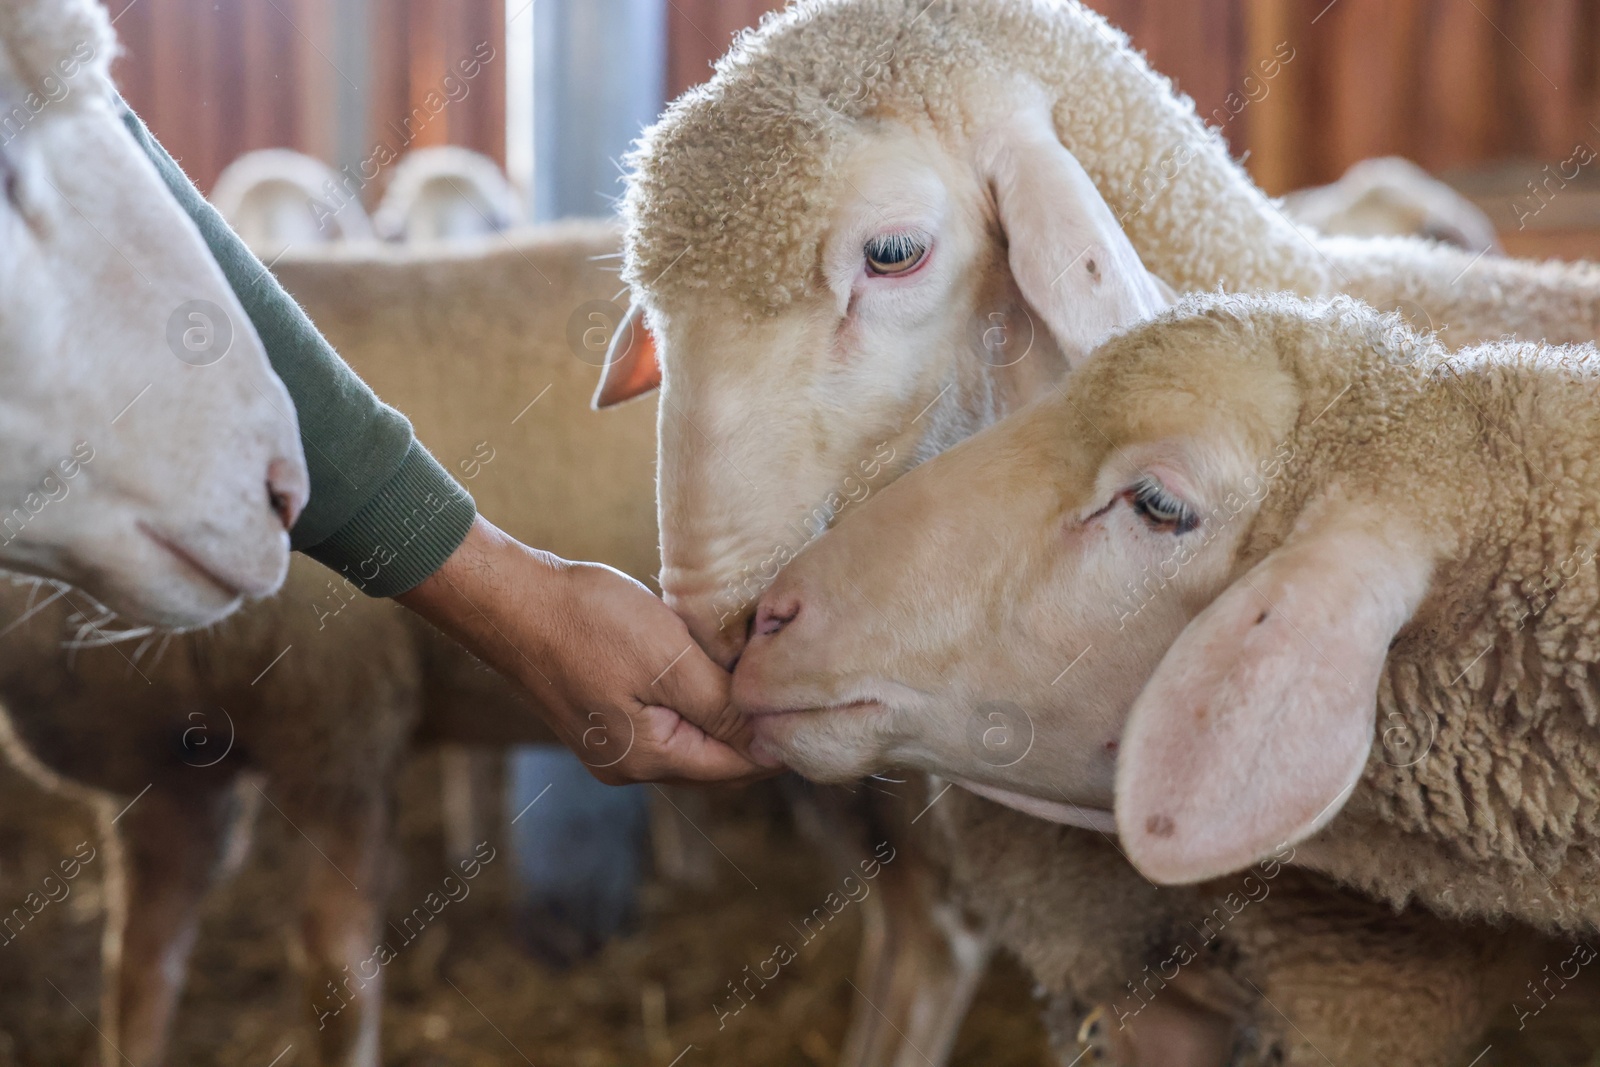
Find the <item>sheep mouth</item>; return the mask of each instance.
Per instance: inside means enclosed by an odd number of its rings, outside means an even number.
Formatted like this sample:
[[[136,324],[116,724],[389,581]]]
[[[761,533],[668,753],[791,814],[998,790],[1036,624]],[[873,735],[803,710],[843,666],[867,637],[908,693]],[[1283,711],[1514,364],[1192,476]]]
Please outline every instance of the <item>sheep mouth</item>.
[[[794,716],[845,713],[867,710],[883,711],[887,709],[883,702],[875,699],[862,699],[853,701],[821,706],[802,706],[782,708],[760,707],[746,707],[746,714],[759,719],[772,719]]]
[[[139,521],[138,528],[150,541],[181,563],[188,570],[196,574],[215,587],[230,599],[242,599],[251,595],[244,586],[222,573],[176,540],[163,534],[143,521]]]

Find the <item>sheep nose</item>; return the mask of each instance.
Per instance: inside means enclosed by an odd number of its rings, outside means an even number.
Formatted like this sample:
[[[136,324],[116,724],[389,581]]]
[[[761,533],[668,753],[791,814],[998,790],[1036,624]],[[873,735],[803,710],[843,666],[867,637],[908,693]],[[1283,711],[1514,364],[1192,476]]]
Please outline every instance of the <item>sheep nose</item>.
[[[753,628],[753,636],[771,636],[776,634],[800,615],[801,604],[798,598],[786,598],[775,604],[764,601],[759,606]]]
[[[267,470],[266,487],[269,505],[280,521],[285,531],[292,529],[306,505],[309,493],[306,474],[303,465],[287,459],[277,458],[270,463]]]

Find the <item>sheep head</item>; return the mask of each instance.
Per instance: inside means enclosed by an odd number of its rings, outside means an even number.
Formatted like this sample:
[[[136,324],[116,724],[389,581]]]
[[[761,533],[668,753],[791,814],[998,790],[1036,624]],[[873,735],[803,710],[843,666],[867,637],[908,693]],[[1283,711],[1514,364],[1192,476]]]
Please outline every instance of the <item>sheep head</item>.
[[[216,621],[248,597],[269,595],[281,585],[288,563],[288,531],[307,499],[307,477],[294,410],[235,294],[194,227],[122,122],[107,72],[115,47],[104,10],[86,0],[3,0],[0,4],[0,293],[0,557],[2,567],[80,585],[134,622],[193,627]]]
[[[1377,427],[1405,421],[1416,372],[1375,354],[1392,325],[1354,304],[1204,296],[1108,342],[1054,394],[914,470],[804,552],[763,596],[735,682],[735,699],[755,714],[763,754],[823,780],[842,780],[900,765],[947,776],[1024,810],[1078,825],[1105,826],[1113,806],[1126,853],[1154,880],[1181,883],[1221,874],[1315,831],[1336,813],[1363,769],[1373,742],[1376,689],[1391,640],[1421,604],[1454,515],[1437,474],[1383,449]]]
[[[951,27],[973,28],[983,6],[1020,39],[1041,24],[1087,40],[1110,30],[1082,10],[1017,3],[996,6],[872,1],[803,4],[744,43],[709,85],[675,104],[637,153],[627,202],[628,280],[653,343],[618,351],[597,397],[605,405],[662,383],[659,493],[664,593],[708,651],[726,664],[736,660],[759,592],[805,544],[900,474],[1043,392],[1112,328],[1163,307],[1168,291],[1146,269],[1095,183],[1063,143],[1057,104],[1036,77],[1011,69],[1001,92],[992,80],[968,78],[964,88],[942,83],[940,66],[992,65],[997,34],[989,27],[961,38]],[[806,56],[804,77],[778,53]]]

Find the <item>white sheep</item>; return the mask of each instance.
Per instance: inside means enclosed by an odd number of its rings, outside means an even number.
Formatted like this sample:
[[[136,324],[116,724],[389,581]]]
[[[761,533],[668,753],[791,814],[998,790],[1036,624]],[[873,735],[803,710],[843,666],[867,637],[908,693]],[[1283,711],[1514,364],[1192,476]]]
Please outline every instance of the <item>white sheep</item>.
[[[1333,184],[1294,191],[1283,198],[1283,211],[1293,219],[1322,233],[1365,237],[1417,235],[1474,253],[1502,251],[1493,223],[1477,205],[1412,162],[1400,157],[1379,157],[1356,162]]]
[[[373,219],[378,233],[389,241],[431,241],[470,238],[504,231],[522,223],[526,215],[520,199],[497,164],[486,155],[456,146],[440,146],[410,151],[397,166]]]
[[[244,312],[200,238],[118,117],[108,72],[115,46],[104,11],[89,0],[14,0],[0,5],[0,293],[0,567],[78,585],[137,625],[200,626],[220,619],[244,600],[271,594],[283,581],[288,555],[287,529],[305,502],[308,481],[292,406]]]
[[[358,188],[322,161],[290,149],[261,149],[245,153],[224,168],[207,198],[256,254],[269,262],[291,247],[305,248],[341,241],[373,240],[374,228],[360,201]]]
[[[1413,900],[1444,916],[1582,934],[1600,924],[1595,736],[1600,488],[1591,459],[1600,443],[1600,352],[1499,342],[1456,353],[1357,302],[1208,294],[1109,341],[1053,395],[927,463],[840,524],[790,566],[763,599],[734,683],[737,700],[773,715],[757,721],[758,744],[811,776],[832,781],[900,764],[970,783],[985,795],[1082,827],[1114,809],[1121,851],[1157,883],[1192,883],[1246,868],[1277,848],[1292,847],[1297,862],[1397,907]],[[999,756],[981,741],[995,714],[1021,735]]]
[[[1321,238],[1293,224],[1252,184],[1194,112],[1101,17],[1077,3],[1009,0],[800,0],[740,40],[709,83],[680,98],[642,140],[625,200],[628,280],[652,341],[618,349],[596,399],[603,406],[663,383],[659,486],[664,594],[715,658],[734,663],[760,592],[808,542],[904,471],[1047,390],[1114,325],[1162,305],[1165,289],[1288,289],[1311,295],[1345,291],[1405,312],[1458,345],[1511,333],[1566,342],[1600,337],[1600,271],[1473,256],[1418,240]],[[916,1010],[926,1029],[907,1029],[918,1049],[943,1048],[962,1012],[957,1001]],[[1268,81],[1298,59],[1287,43],[1258,62]],[[905,1030],[911,1009],[879,1003]]]
[[[63,648],[84,624],[70,604],[17,587],[0,587],[0,694],[10,721],[10,755],[38,771],[118,795],[112,814],[139,798],[115,826],[129,860],[125,884],[109,908],[103,1018],[107,1062],[160,1063],[204,902],[218,875],[216,864],[247,825],[249,804],[290,820],[313,842],[302,914],[308,974],[305,1018],[318,1025],[320,1063],[376,1064],[382,979],[366,964],[380,943],[389,846],[388,805],[400,758],[417,740],[499,745],[553,740],[540,718],[497,676],[390,601],[368,599],[322,566],[297,558],[281,596],[244,609],[218,627],[145,648]],[[619,238],[610,225],[579,224],[519,234],[479,254],[351,245],[286,256],[275,269],[338,349],[377,391],[409,412],[418,433],[498,523],[528,543],[650,576],[657,559],[653,506],[653,413],[648,407],[596,416],[586,405],[604,349],[583,337],[594,313],[617,320],[615,275],[607,267]]]

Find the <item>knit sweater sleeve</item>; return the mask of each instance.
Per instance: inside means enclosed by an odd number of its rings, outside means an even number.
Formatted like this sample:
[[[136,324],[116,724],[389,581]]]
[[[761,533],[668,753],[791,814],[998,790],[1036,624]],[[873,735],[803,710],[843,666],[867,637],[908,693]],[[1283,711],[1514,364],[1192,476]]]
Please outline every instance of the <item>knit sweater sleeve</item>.
[[[293,547],[344,575],[371,596],[393,596],[411,589],[437,570],[462,542],[477,513],[472,498],[416,439],[406,416],[384,404],[337,354],[302,309],[211,206],[135,114],[124,106],[125,124],[202,235],[260,336],[271,362],[293,400],[310,475],[310,500],[290,536]]]

